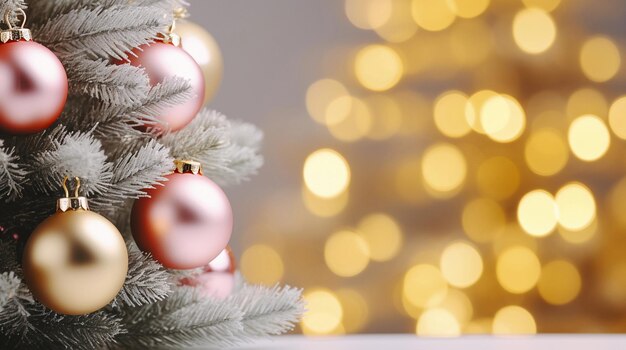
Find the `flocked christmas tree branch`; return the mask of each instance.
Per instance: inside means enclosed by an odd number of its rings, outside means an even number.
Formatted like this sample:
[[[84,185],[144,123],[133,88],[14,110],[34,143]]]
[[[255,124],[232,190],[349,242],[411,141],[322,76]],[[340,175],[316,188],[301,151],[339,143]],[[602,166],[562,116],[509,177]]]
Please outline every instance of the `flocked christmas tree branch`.
[[[53,211],[55,199],[59,197],[59,180],[65,176],[78,176],[82,179],[83,193],[89,195],[92,209],[113,219],[128,238],[128,201],[145,195],[145,190],[157,186],[172,169],[172,159],[182,157],[203,162],[205,175],[222,184],[233,184],[248,179],[262,164],[263,160],[259,153],[262,133],[252,125],[230,120],[217,112],[205,108],[188,127],[176,132],[150,128],[155,124],[154,115],[166,108],[185,102],[191,97],[189,82],[180,79],[167,80],[152,88],[142,69],[121,63],[135,47],[151,42],[161,34],[171,22],[173,10],[186,3],[178,0],[0,0],[0,14],[19,8],[26,9],[36,41],[48,47],[61,59],[69,78],[69,99],[57,124],[42,132],[27,136],[0,135],[0,322],[0,348],[60,348],[87,349],[107,347],[136,348],[149,346],[172,347],[200,345],[217,347],[249,341],[253,338],[283,333],[290,330],[303,312],[300,289],[244,286],[224,301],[203,297],[192,288],[178,286],[176,273],[163,267],[128,241],[129,267],[124,286],[114,301],[102,311],[82,316],[63,316],[45,308],[34,299],[24,281],[16,253],[21,243],[12,239],[13,234],[26,235]]]

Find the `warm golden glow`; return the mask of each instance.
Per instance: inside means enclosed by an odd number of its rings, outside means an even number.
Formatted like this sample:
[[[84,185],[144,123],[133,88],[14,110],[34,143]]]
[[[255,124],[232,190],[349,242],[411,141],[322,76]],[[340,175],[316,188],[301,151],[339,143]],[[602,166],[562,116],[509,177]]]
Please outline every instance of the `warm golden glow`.
[[[523,3],[528,7],[537,7],[549,12],[552,11],[558,7],[561,2],[561,0],[522,0]]]
[[[568,230],[562,227],[562,226],[558,228],[558,232],[561,237],[567,242],[573,244],[577,244],[581,245],[587,243],[595,237],[598,230],[598,223],[597,219],[592,221],[590,225],[585,228],[581,230],[573,231]]]
[[[419,308],[434,307],[443,301],[446,296],[448,289],[447,284],[439,269],[431,265],[424,264],[417,265],[408,270],[404,277],[403,288],[403,294],[407,301],[412,305]]]
[[[422,175],[428,190],[435,196],[440,197],[448,197],[455,194],[463,184],[465,180],[467,169],[467,165],[463,154],[454,146],[450,144],[442,143],[429,147],[424,153],[422,161]]]
[[[481,276],[483,271],[483,261],[478,251],[472,245],[461,242],[457,242],[446,247],[441,256],[440,263],[440,268],[444,277],[449,284],[455,287],[462,288],[466,288],[476,283]]]
[[[279,282],[283,276],[284,272],[284,265],[280,255],[273,247],[263,244],[257,244],[251,246],[245,250],[241,257],[239,269],[248,282],[267,285],[273,285]]]
[[[533,132],[526,141],[524,152],[525,159],[528,166],[533,173],[544,176],[551,176],[556,174],[564,168],[569,158],[569,150],[566,142],[557,130],[549,128],[545,128]]]
[[[609,113],[609,124],[611,129],[616,136],[622,139],[626,140],[626,96],[622,96],[614,101],[610,108]]]
[[[335,332],[340,328],[343,317],[343,310],[341,304],[336,295],[330,291],[323,289],[315,289],[304,293],[304,299],[307,305],[307,311],[304,315],[301,324],[304,334],[317,335],[331,334]]]
[[[464,206],[462,214],[462,224],[465,234],[474,241],[481,243],[491,242],[504,232],[506,224],[506,215],[503,208],[494,200],[486,198],[479,198],[469,202]]]
[[[478,16],[485,12],[489,5],[490,0],[447,0],[448,5],[456,16],[463,18],[473,18]]]
[[[372,127],[372,117],[370,109],[361,99],[352,97],[342,97],[333,101],[328,107],[327,112],[332,112],[334,116],[339,115],[332,111],[339,110],[344,111],[344,107],[347,106],[347,101],[349,100],[350,109],[342,120],[334,119],[335,123],[327,123],[330,132],[336,139],[347,142],[352,142],[357,141],[365,137],[370,131]]]
[[[385,140],[397,135],[402,127],[403,121],[402,111],[398,103],[391,97],[380,95],[369,96],[365,101],[372,113],[372,125],[366,137],[376,140]]]
[[[582,115],[589,114],[600,116],[605,116],[608,112],[608,103],[603,93],[598,90],[591,88],[581,88],[573,92],[568,99],[566,108],[568,120],[572,120]]]
[[[393,0],[345,0],[345,9],[346,15],[352,24],[358,28],[363,29],[375,29],[381,27],[391,19]]]
[[[331,217],[339,214],[345,209],[349,201],[349,195],[348,191],[344,191],[337,196],[328,198],[318,196],[314,194],[305,186],[303,186],[302,193],[303,201],[307,210],[313,214],[320,217]]]
[[[594,197],[590,190],[585,186],[579,183],[571,183],[562,187],[557,193],[555,197],[557,206],[559,211],[559,224],[569,231],[579,231],[584,229],[592,223],[596,215],[596,206]]]
[[[447,294],[445,298],[442,302],[437,305],[437,308],[441,308],[446,310],[450,312],[455,318],[461,326],[465,326],[471,321],[473,314],[473,306],[471,301],[467,295],[462,291],[455,289],[449,289]]]
[[[427,310],[419,317],[416,330],[417,335],[424,336],[433,336],[442,337],[446,336],[450,337],[459,336],[461,332],[459,323],[452,313],[445,309],[441,308],[434,308]]]
[[[514,306],[507,306],[499,310],[495,315],[493,321],[493,334],[504,335],[517,335],[522,334],[527,335],[536,334],[537,330],[536,323],[531,313],[522,307],[513,305]]]
[[[574,300],[580,292],[582,283],[580,274],[575,266],[570,262],[562,260],[558,260],[548,263],[543,267],[542,274],[538,284],[538,291],[542,298],[547,302],[554,305],[561,305],[566,304]]]
[[[521,10],[516,15],[513,21],[513,37],[518,47],[523,51],[530,54],[539,54],[544,52],[552,46],[557,36],[557,30],[553,19],[546,11],[534,7]]]
[[[306,186],[314,195],[325,198],[330,198],[338,196],[348,188],[351,176],[349,166],[346,160],[336,151],[329,149],[321,149],[311,154],[306,160],[304,166],[303,175]]]
[[[330,121],[335,124],[346,118],[350,111],[351,105],[346,106],[347,101],[351,103],[348,91],[343,84],[335,80],[329,79],[321,79],[310,85],[307,91],[306,98],[306,105],[309,115],[318,123],[326,125]],[[333,104],[333,108],[329,110],[330,105]]]
[[[470,132],[471,128],[465,117],[465,112],[468,101],[468,97],[460,91],[449,91],[439,96],[435,102],[434,111],[434,120],[438,130],[447,137],[458,138],[464,136]]]
[[[518,221],[521,227],[530,235],[539,237],[547,235],[553,232],[557,224],[558,216],[558,209],[553,196],[549,193],[543,190],[533,190],[522,197],[518,206],[517,215]]]
[[[513,141],[519,137],[524,130],[526,122],[525,114],[520,104],[512,97],[508,95],[497,95],[486,100],[482,107],[480,114],[480,122],[485,133],[494,141],[505,143]]]
[[[379,36],[388,42],[395,43],[400,43],[408,40],[414,36],[418,30],[418,27],[411,15],[411,0],[386,0],[391,3],[391,12],[389,20],[382,25],[374,29]],[[356,2],[360,2],[360,0],[353,0]]]
[[[337,275],[343,277],[351,277],[357,275],[363,271],[369,263],[369,248],[366,240],[356,233],[349,231],[340,231],[330,236],[326,242],[324,250],[324,256],[326,264],[331,271]]]
[[[520,246],[516,246],[507,249],[498,256],[496,267],[497,280],[504,289],[510,293],[519,294],[525,293],[532,289],[537,283],[540,277],[541,271],[541,265],[538,258],[533,251],[525,247]]]
[[[465,112],[465,116],[467,123],[471,126],[473,130],[484,135],[485,131],[481,122],[481,112],[485,104],[490,98],[498,96],[498,93],[491,90],[482,90],[475,93],[470,97],[466,106]]]
[[[495,199],[504,199],[508,198],[516,192],[520,184],[520,177],[519,170],[513,161],[508,158],[500,156],[496,156],[488,159],[481,163],[477,171],[476,180],[479,190],[485,195]]]
[[[358,233],[364,238],[368,245],[370,258],[375,261],[387,261],[395,257],[398,253],[402,246],[403,240],[402,230],[396,221],[387,214],[377,213],[366,216],[359,222],[358,229]]]
[[[447,0],[413,0],[412,5],[412,12],[413,18],[418,25],[422,28],[429,31],[440,31],[450,26],[454,21],[456,17],[451,8],[448,4]]]
[[[594,161],[602,157],[607,151],[610,145],[610,134],[603,120],[596,116],[592,115],[584,115],[574,120],[569,127],[568,140],[570,148],[576,157],[584,161]]]
[[[485,21],[479,20],[462,21],[454,25],[450,30],[449,38],[452,56],[457,64],[461,66],[473,67],[484,62],[494,50],[494,37],[492,31]]]
[[[366,325],[369,320],[369,306],[362,294],[355,290],[351,289],[342,289],[335,292],[341,304],[343,312],[343,318],[342,323],[343,327],[347,333],[355,333],[361,331],[364,326]]]
[[[389,47],[381,45],[369,45],[360,50],[356,55],[355,64],[355,73],[358,80],[362,85],[368,89],[375,91],[384,91],[392,88],[399,82],[402,77],[404,69],[402,60],[396,51]]]
[[[580,52],[580,64],[583,72],[587,78],[595,82],[604,82],[613,78],[619,71],[621,64],[621,58],[619,48],[610,38],[601,36],[588,39],[583,45]]]

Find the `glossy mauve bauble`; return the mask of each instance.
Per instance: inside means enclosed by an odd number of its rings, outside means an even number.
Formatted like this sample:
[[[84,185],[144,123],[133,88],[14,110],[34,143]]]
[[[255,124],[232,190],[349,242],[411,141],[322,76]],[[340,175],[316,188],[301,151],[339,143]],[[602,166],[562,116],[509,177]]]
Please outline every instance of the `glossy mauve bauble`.
[[[204,176],[191,173],[174,173],[167,176],[168,181],[146,192],[151,198],[142,198],[135,201],[131,215],[131,225],[133,236],[137,244],[143,251],[150,252],[154,258],[166,267],[174,269],[190,269],[205,266],[215,258],[228,244],[233,229],[233,216],[229,200],[219,186]]]
[[[39,132],[51,126],[57,119],[63,110],[68,95],[68,82],[65,70],[56,56],[47,48],[35,42],[29,41],[13,41],[0,45],[0,131],[10,134],[26,134]]]
[[[232,292],[235,286],[235,259],[231,249],[227,247],[214,259],[197,274],[193,276],[186,277],[180,280],[180,284],[194,287],[198,289],[203,296],[223,299],[229,296]]]
[[[205,89],[204,102],[205,104],[212,100],[221,84],[224,69],[222,53],[216,41],[210,33],[205,30],[202,26],[186,20],[176,22],[175,32],[181,37],[182,48],[191,55],[201,68],[205,79]]]
[[[202,107],[205,90],[204,78],[201,69],[192,57],[182,49],[173,45],[160,42],[156,42],[147,45],[143,45],[132,51],[135,56],[130,55],[129,59],[131,65],[143,68],[148,76],[150,80],[151,85],[154,86],[164,81],[165,79],[177,77],[187,80],[191,86],[192,97],[182,104],[175,105],[167,108],[154,117],[162,123],[162,128],[174,131],[181,129],[191,122]]]
[[[114,225],[101,215],[87,210],[72,210],[64,212],[58,212],[41,223],[28,239],[23,255],[22,264],[25,281],[34,296],[39,302],[58,313],[70,315],[80,315],[95,312],[110,303],[116,296],[124,284],[128,268],[128,255],[124,239]]]

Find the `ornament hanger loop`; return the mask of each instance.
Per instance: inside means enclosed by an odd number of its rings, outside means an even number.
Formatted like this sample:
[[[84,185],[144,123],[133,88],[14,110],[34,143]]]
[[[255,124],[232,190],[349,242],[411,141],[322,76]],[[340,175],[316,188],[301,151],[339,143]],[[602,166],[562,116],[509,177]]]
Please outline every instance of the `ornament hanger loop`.
[[[74,190],[74,197],[79,197],[79,190],[81,186],[81,182],[79,177],[74,177],[75,182],[76,186]],[[69,198],[69,192],[67,184],[69,177],[65,176],[62,183],[63,191],[64,189],[65,198]]]
[[[11,17],[11,15],[15,12],[17,12],[17,17],[18,19],[21,14],[22,18],[22,21],[19,29],[24,29],[25,24],[27,19],[27,16],[24,10],[20,8],[13,10],[7,10],[4,15],[4,20],[10,30],[14,30],[15,29],[12,24]]]

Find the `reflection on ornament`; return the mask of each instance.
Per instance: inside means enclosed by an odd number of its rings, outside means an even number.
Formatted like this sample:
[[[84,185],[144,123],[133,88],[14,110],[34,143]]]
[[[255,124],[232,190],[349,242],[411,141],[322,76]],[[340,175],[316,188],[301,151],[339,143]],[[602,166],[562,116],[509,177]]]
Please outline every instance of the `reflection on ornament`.
[[[195,287],[200,291],[201,295],[214,298],[223,299],[229,296],[233,290],[235,285],[235,266],[236,264],[234,255],[230,247],[226,247],[219,255],[203,268],[201,272],[193,276],[187,277],[180,280],[180,284]]]
[[[212,100],[220,86],[223,74],[223,59],[221,51],[215,39],[201,26],[189,21],[181,21],[176,23],[175,31],[182,39],[182,48],[193,57],[200,67],[204,76],[205,84],[205,89],[204,102],[205,104]]]
[[[18,10],[23,17],[21,28],[14,28],[9,25],[9,30],[0,31],[0,106],[0,130],[10,134],[26,134],[39,132],[51,126],[57,120],[63,109],[68,95],[68,80],[63,66],[55,54],[45,47],[31,40],[30,30],[23,28],[26,17],[23,10]],[[8,19],[12,12],[8,11],[5,15],[5,23],[11,23]]]
[[[156,129],[169,129],[173,131],[180,130],[190,123],[202,107],[205,90],[205,84],[201,69],[191,56],[180,48],[168,43],[156,42],[135,48],[129,58],[130,64],[144,69],[150,80],[150,85],[155,86],[165,81],[176,78],[186,80],[190,83],[192,97],[183,103],[170,106],[154,117],[162,124]]]
[[[74,197],[69,197],[66,185],[67,177],[63,182],[66,198],[60,198],[57,203],[57,213],[42,222],[31,235],[26,244],[22,260],[25,281],[35,298],[44,305],[58,313],[72,315],[80,315],[94,312],[109,304],[123,287],[128,269],[128,255],[124,240],[117,228],[103,216],[88,210],[87,198],[77,196],[80,185],[78,178]]]
[[[214,259],[227,245],[231,235],[233,226],[232,210],[228,199],[219,186],[201,174],[200,164],[192,161],[177,161],[176,172],[167,176],[168,181],[157,187],[146,191],[149,197],[139,199],[135,202],[131,215],[131,226],[133,235],[139,247],[144,251],[150,252],[156,260],[168,268],[177,269],[190,269],[204,266]]]

